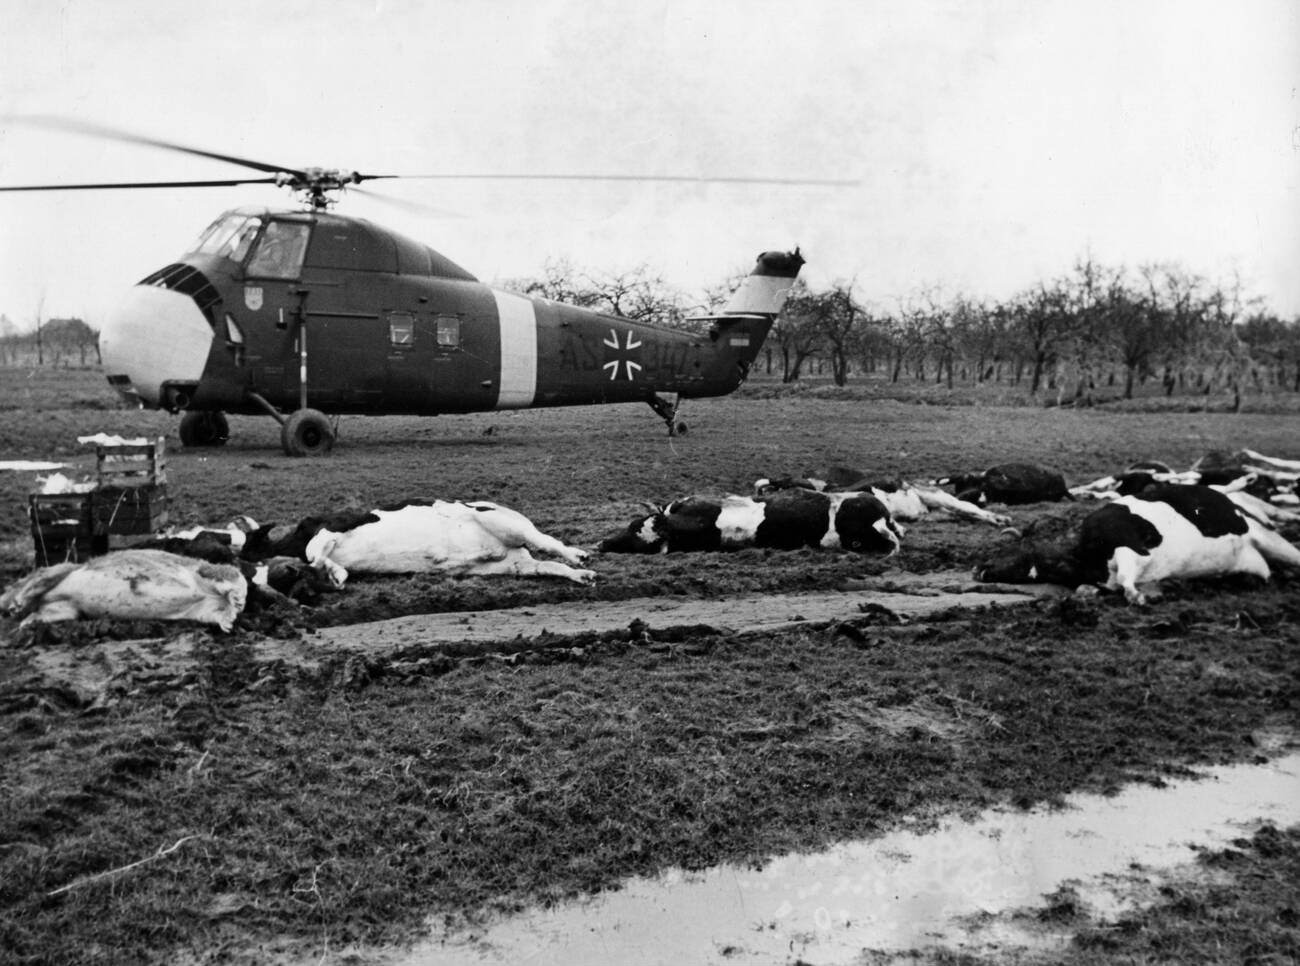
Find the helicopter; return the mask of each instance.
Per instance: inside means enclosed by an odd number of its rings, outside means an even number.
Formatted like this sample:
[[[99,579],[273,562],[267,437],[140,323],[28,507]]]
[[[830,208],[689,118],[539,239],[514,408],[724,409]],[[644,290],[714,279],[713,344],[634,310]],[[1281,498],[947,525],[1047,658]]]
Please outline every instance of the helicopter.
[[[221,213],[177,260],[149,274],[128,290],[100,327],[100,352],[109,385],[130,404],[180,414],[179,437],[185,447],[223,446],[230,436],[227,414],[268,415],[280,423],[282,451],[293,457],[323,456],[334,447],[338,415],[434,415],[524,408],[646,402],[674,436],[688,432],[677,412],[684,399],[728,395],[745,380],[805,261],[798,250],[765,252],[719,312],[691,317],[695,331],[682,330],[496,289],[428,246],[372,222],[331,211],[338,195],[366,181],[391,178],[461,176],[364,174],[352,170],[286,167],[195,148],[98,125],[30,116],[19,121],[214,159],[262,172],[266,177],[200,181],[0,186],[0,191],[97,190],[273,184],[296,194],[300,208],[240,207]],[[644,180],[728,181],[827,184],[842,182],[747,178],[649,177]]]

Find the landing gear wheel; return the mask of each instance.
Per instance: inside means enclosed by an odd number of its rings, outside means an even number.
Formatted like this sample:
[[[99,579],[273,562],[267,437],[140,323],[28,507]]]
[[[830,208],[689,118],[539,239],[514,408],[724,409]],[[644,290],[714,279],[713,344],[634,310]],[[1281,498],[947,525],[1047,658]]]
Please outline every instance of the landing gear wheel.
[[[184,412],[179,427],[179,437],[183,447],[209,447],[225,445],[229,437],[228,421],[223,413],[216,411],[207,411],[195,410]]]
[[[327,417],[319,411],[309,408],[295,411],[286,419],[281,428],[282,446],[286,454],[292,456],[324,456],[331,450],[334,442],[334,433]]]
[[[677,420],[676,416],[681,400],[680,395],[671,400],[652,393],[646,401],[655,413],[664,421],[670,437],[687,434],[687,423]]]

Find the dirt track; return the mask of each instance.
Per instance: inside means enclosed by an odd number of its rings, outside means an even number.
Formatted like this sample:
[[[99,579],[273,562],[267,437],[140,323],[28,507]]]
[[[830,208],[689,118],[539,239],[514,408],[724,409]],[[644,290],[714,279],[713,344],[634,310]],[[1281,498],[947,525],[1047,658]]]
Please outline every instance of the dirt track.
[[[1059,589],[1039,585],[1014,588],[972,583],[963,573],[932,573],[923,578],[900,573],[856,581],[860,589],[826,593],[746,594],[716,599],[677,597],[641,598],[585,604],[541,604],[509,609],[418,615],[319,630],[310,640],[325,647],[363,651],[389,650],[411,644],[434,644],[447,641],[501,642],[554,635],[565,636],[621,630],[634,624],[648,631],[690,626],[710,627],[727,634],[740,635],[785,630],[861,616],[865,612],[891,614],[900,622],[957,608],[1016,605],[1059,593]]]

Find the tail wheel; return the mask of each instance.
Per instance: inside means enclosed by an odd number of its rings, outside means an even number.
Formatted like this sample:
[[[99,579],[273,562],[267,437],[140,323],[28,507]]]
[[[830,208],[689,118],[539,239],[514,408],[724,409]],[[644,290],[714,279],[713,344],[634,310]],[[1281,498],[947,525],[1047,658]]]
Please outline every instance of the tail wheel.
[[[319,411],[312,409],[300,409],[291,414],[282,425],[282,446],[286,454],[292,456],[323,456],[331,451],[335,439],[334,432],[327,417]]]
[[[221,412],[196,410],[184,412],[179,427],[179,436],[183,447],[211,447],[224,445],[229,437],[229,426],[225,415]]]

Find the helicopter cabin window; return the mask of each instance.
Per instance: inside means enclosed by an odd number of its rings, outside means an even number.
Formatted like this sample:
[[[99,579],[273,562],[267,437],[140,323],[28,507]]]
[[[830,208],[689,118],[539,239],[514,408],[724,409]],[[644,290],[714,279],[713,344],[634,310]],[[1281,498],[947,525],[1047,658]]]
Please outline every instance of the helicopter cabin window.
[[[459,348],[461,336],[460,330],[461,324],[460,318],[455,316],[437,316],[436,321],[436,341],[438,349],[452,349]]]
[[[257,245],[256,251],[247,268],[248,275],[253,276],[288,279],[297,278],[301,271],[311,225],[301,222],[272,221],[267,224]]]
[[[262,224],[261,219],[255,216],[228,214],[214,222],[200,237],[192,252],[221,256],[237,261],[242,261],[248,251]]]
[[[390,343],[393,347],[404,348],[413,347],[415,334],[415,320],[413,315],[405,313],[394,313],[389,315]]]

